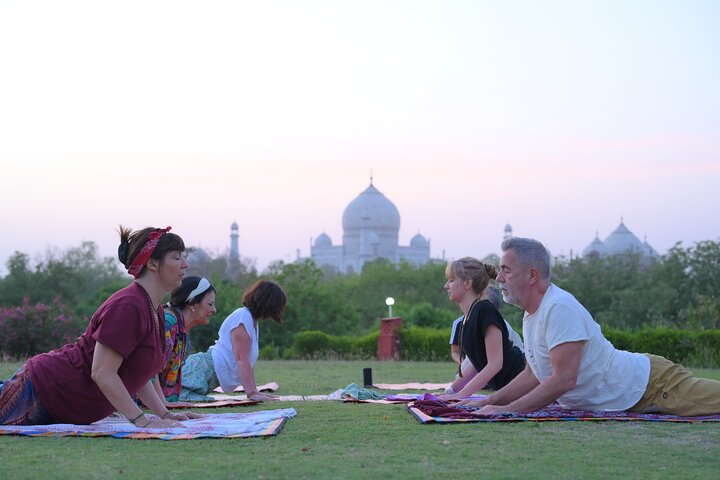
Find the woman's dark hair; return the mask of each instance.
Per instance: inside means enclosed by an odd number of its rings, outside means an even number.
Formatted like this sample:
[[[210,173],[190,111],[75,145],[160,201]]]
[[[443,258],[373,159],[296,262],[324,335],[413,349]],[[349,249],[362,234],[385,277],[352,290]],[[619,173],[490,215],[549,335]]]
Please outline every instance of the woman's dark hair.
[[[200,303],[207,294],[209,292],[216,292],[215,288],[210,283],[208,288],[195,296],[188,301],[188,297],[198,286],[203,278],[198,276],[191,276],[183,278],[181,285],[171,292],[171,298],[169,303],[175,308],[180,309],[187,305],[194,305]]]
[[[248,308],[255,319],[263,319],[271,318],[281,325],[287,298],[286,293],[278,283],[268,280],[259,280],[244,292],[243,301],[243,305]]]
[[[150,234],[153,232],[164,230],[158,228],[148,227],[138,231],[134,231],[121,225],[119,226],[120,244],[118,248],[118,258],[127,270],[131,266],[133,261],[147,242]],[[168,252],[175,251],[184,252],[185,246],[181,237],[173,233],[167,232],[162,235],[159,240],[157,245],[150,258],[162,262],[165,256]]]

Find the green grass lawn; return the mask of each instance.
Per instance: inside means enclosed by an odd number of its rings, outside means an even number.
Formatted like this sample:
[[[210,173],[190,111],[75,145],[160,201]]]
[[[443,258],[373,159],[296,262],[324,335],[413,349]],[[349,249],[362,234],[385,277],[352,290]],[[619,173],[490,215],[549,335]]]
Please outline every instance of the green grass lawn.
[[[400,405],[345,404],[333,402],[283,402],[245,408],[241,411],[293,407],[298,412],[276,437],[248,439],[207,439],[187,441],[129,440],[106,438],[52,438],[0,437],[0,479],[29,478],[156,478],[178,474],[185,478],[462,478],[466,477],[507,478],[716,478],[720,465],[720,424],[665,424],[645,422],[546,422],[422,425]],[[451,380],[454,370],[451,363],[351,361],[260,361],[256,371],[258,383],[276,381],[280,386],[279,394],[327,394],[352,382],[362,384],[362,367],[372,367],[375,383],[442,382]],[[0,378],[8,378],[20,364],[0,363]],[[695,370],[699,376],[720,379],[720,370]]]

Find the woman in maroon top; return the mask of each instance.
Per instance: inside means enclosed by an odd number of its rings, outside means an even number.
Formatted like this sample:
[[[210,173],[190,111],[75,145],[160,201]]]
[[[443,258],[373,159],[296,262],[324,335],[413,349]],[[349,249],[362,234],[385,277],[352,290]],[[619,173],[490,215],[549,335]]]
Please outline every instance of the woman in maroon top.
[[[94,314],[86,330],[74,344],[30,358],[11,380],[0,384],[0,424],[27,425],[57,423],[89,424],[118,411],[138,428],[164,428],[182,426],[179,422],[195,415],[187,413],[172,413],[167,410],[153,383],[164,366],[164,323],[160,302],[165,294],[180,285],[188,265],[182,256],[185,247],[181,238],[165,229],[147,228],[134,232],[121,226],[118,258],[136,280],[106,300]],[[145,416],[131,396],[136,394],[159,418]]]

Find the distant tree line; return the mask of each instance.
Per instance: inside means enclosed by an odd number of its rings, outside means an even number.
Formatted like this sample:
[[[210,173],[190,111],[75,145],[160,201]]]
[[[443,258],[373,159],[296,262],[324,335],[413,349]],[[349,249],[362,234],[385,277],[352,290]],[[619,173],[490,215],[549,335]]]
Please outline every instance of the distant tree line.
[[[242,292],[260,277],[277,280],[287,290],[289,301],[283,326],[268,321],[261,326],[260,341],[266,353],[274,349],[278,355],[291,346],[298,331],[317,331],[336,336],[365,337],[378,329],[379,319],[388,315],[385,298],[394,297],[393,315],[403,317],[407,326],[446,329],[460,313],[457,306],[449,301],[443,288],[445,264],[431,263],[417,267],[408,263],[393,264],[383,258],[367,263],[360,274],[340,275],[317,266],[311,259],[293,263],[274,262],[260,275],[250,260],[232,260],[223,254],[190,266],[189,274],[207,276],[216,287],[218,312],[208,326],[196,328],[190,333],[193,350],[200,351],[212,345],[223,319],[241,305]],[[574,294],[588,309],[603,327],[628,330],[655,327],[689,330],[720,329],[720,242],[704,240],[684,249],[679,243],[660,259],[647,266],[635,255],[617,256],[601,259],[559,259],[553,269],[553,282]],[[96,308],[112,293],[132,281],[115,258],[100,258],[95,243],[83,242],[80,246],[61,252],[48,252],[42,260],[32,262],[26,253],[16,252],[6,263],[8,274],[0,279],[0,353],[21,356],[56,347],[83,331]],[[514,306],[503,305],[500,310],[515,328],[521,329],[522,312]],[[10,352],[8,344],[19,346]]]

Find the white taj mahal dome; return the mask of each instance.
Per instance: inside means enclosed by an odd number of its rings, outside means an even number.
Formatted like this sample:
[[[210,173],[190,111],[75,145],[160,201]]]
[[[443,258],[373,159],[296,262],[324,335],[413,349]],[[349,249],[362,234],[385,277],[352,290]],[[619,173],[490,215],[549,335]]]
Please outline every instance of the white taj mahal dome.
[[[653,259],[659,258],[659,253],[646,241],[640,241],[625,225],[621,218],[620,225],[602,242],[597,234],[595,238],[582,252],[582,258],[605,258],[609,256],[624,254],[639,254],[643,263],[648,263]]]
[[[404,260],[417,265],[427,263],[430,258],[430,241],[419,233],[412,238],[409,246],[400,246],[398,240],[400,225],[400,214],[396,206],[374,186],[371,179],[370,185],[346,206],[342,216],[343,234],[343,245],[332,245],[332,239],[325,233],[320,234],[311,245],[311,258],[319,265],[324,265],[333,267],[342,273],[360,272],[366,262],[379,258],[385,258],[394,263]]]

